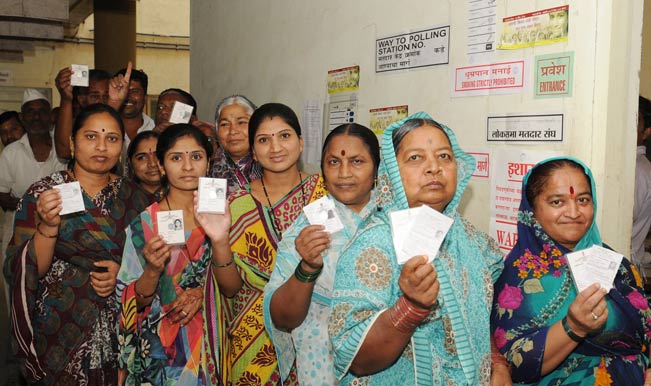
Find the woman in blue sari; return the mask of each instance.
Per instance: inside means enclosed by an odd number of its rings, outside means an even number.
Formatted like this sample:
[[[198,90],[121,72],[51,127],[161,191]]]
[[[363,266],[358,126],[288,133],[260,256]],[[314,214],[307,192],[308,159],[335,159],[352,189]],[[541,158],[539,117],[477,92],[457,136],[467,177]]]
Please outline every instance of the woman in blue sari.
[[[651,311],[642,289],[640,276],[627,259],[623,259],[616,275],[613,288],[608,292],[595,283],[578,294],[571,276],[565,254],[594,246],[604,246],[595,222],[596,201],[594,180],[588,167],[576,159],[561,157],[546,160],[533,167],[523,179],[522,198],[518,215],[518,242],[505,261],[505,269],[496,285],[492,319],[496,344],[511,364],[513,381],[522,384],[551,385],[642,385],[648,365],[648,344],[650,335]]]
[[[301,215],[285,233],[279,245],[274,270],[264,292],[264,307],[265,325],[275,346],[282,380],[287,379],[291,368],[295,363],[300,384],[326,386],[336,384],[333,367],[332,351],[327,333],[327,325],[330,308],[330,299],[337,262],[341,251],[353,237],[359,224],[377,209],[377,198],[372,192],[380,160],[378,139],[375,134],[366,127],[353,123],[339,126],[329,133],[324,142],[321,160],[321,168],[329,195],[335,204],[335,211],[345,227],[332,235],[325,231],[323,225],[310,225],[305,215]]]
[[[493,284],[501,272],[503,258],[494,241],[460,216],[457,210],[462,195],[475,168],[475,160],[461,150],[452,131],[434,121],[426,113],[418,113],[389,126],[384,132],[382,142],[382,162],[378,179],[378,194],[393,193],[394,202],[392,207],[375,212],[361,223],[358,231],[339,259],[336,272],[328,329],[334,352],[335,374],[342,385],[466,385],[511,384],[505,367],[492,361],[489,323]],[[436,258],[431,263],[422,255],[411,257],[402,267],[397,261],[388,212],[427,205],[453,219],[453,223]]]

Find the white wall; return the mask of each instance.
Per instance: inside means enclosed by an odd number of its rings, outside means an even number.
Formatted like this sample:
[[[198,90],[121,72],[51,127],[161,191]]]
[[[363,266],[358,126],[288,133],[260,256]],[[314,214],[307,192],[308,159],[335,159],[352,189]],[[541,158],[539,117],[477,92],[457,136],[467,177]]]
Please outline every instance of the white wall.
[[[368,126],[369,108],[408,104],[410,112],[424,110],[456,131],[463,147],[500,149],[485,142],[487,114],[560,112],[565,114],[565,142],[557,145],[522,146],[528,148],[560,150],[584,160],[592,168],[597,181],[598,219],[604,240],[621,252],[629,253],[635,151],[634,131],[636,119],[642,21],[642,1],[589,0],[565,1],[536,0],[498,1],[498,18],[570,3],[569,42],[512,51],[498,51],[495,61],[566,51],[575,51],[574,93],[572,98],[533,100],[531,91],[525,94],[482,97],[450,98],[450,80],[455,68],[468,64],[465,51],[467,18],[467,0],[414,0],[409,2],[320,0],[244,0],[236,2],[196,0],[191,3],[191,89],[199,102],[202,119],[209,118],[218,100],[231,93],[243,93],[258,103],[277,101],[293,107],[300,115],[304,99],[325,99],[327,70],[356,65],[361,67],[358,122]],[[428,27],[449,24],[451,28],[450,64],[409,71],[374,74],[374,43],[377,38]],[[463,213],[484,230],[488,229],[489,186],[487,181],[472,181],[464,200]],[[522,145],[510,145],[505,148],[520,148]]]

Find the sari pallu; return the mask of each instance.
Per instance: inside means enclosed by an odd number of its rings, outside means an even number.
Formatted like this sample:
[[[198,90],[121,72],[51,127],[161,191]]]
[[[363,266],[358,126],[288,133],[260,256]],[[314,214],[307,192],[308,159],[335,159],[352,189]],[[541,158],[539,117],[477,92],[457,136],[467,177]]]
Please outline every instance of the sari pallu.
[[[164,272],[160,276],[156,292],[150,305],[139,311],[137,307],[135,288],[136,280],[142,275],[146,263],[143,252],[146,241],[157,234],[155,226],[159,205],[155,202],[137,217],[127,229],[122,265],[118,275],[117,295],[120,305],[120,319],[118,336],[119,344],[119,384],[124,385],[150,384],[155,385],[220,385],[219,368],[207,370],[203,348],[204,316],[201,311],[197,312],[189,323],[183,327],[178,323],[172,323],[166,316],[171,304],[182,291],[203,286],[211,254],[210,241],[200,226],[186,233],[186,244],[174,246]]]
[[[151,202],[152,197],[135,185],[125,180],[116,179],[93,198],[83,193],[86,211],[62,216],[51,267],[43,278],[39,278],[34,246],[31,240],[37,225],[36,203],[40,194],[56,185],[75,181],[66,171],[55,173],[31,186],[16,211],[15,230],[4,269],[11,287],[12,347],[22,372],[30,384],[49,385],[104,385],[115,384],[117,380],[117,341],[115,331],[117,307],[114,297],[100,298],[90,286],[89,272],[93,269],[93,262],[109,259],[120,263],[124,238],[124,228],[139,212]]]
[[[230,235],[231,250],[243,281],[243,286],[233,298],[225,299],[224,313],[228,327],[229,339],[228,346],[231,371],[230,381],[233,385],[244,384],[264,385],[281,383],[274,347],[264,327],[263,308],[263,290],[268,281],[274,266],[279,235],[275,232],[284,232],[300,214],[304,206],[326,194],[325,185],[320,175],[310,175],[270,209],[259,202],[246,190],[242,189],[235,192],[229,197],[232,220]],[[295,370],[294,369],[285,384],[297,384]],[[274,210],[274,216],[278,221],[274,229],[274,217],[270,215],[269,210]]]
[[[229,195],[236,190],[245,188],[249,182],[262,176],[262,170],[259,164],[255,161],[250,153],[245,156],[236,163],[231,159],[229,155],[225,153],[222,147],[219,147],[216,152],[209,175],[214,178],[222,178],[227,179],[228,186],[227,191]]]
[[[577,294],[565,256],[570,251],[550,238],[535,219],[525,194],[529,173],[523,181],[522,198],[518,215],[518,242],[505,261],[505,269],[496,285],[492,321],[496,345],[511,363],[513,381],[522,384],[551,385],[642,385],[648,361],[648,347],[650,334],[651,311],[644,295],[639,274],[625,257],[622,262],[614,281],[614,286],[606,297],[608,312],[607,322],[599,332],[588,337],[555,369],[544,376],[540,375],[547,335],[549,327],[564,317]],[[577,251],[595,245],[603,245],[594,219],[591,226],[576,247]],[[570,159],[582,166],[589,177],[593,195],[596,190],[590,170],[578,160]],[[596,214],[596,198],[592,196]]]

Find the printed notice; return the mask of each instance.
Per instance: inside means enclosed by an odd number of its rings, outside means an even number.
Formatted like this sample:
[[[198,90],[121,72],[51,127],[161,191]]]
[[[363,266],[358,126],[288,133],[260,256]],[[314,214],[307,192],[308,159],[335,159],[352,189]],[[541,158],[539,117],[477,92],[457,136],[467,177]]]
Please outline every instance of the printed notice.
[[[563,141],[563,114],[549,114],[547,115],[529,115],[507,116],[498,116],[488,117],[487,132],[487,142],[559,142]]]
[[[512,249],[517,241],[517,230],[518,212],[521,199],[522,180],[528,171],[537,163],[549,157],[561,155],[562,153],[555,151],[532,151],[508,150],[493,150],[493,156],[490,168],[490,214],[489,233],[497,242],[500,249],[506,254]]]
[[[468,22],[467,51],[470,62],[472,57],[481,54],[495,52],[496,22],[496,16],[497,0],[468,0]]]
[[[321,101],[317,99],[304,100],[302,119],[301,123],[302,129],[302,135],[304,142],[304,150],[301,156],[302,161],[307,164],[317,165],[320,163],[323,125],[323,106]]]
[[[353,66],[344,68],[328,71],[327,88],[328,86],[328,94],[357,91],[359,89],[360,67],[358,66]]]
[[[455,97],[475,95],[503,94],[521,93],[525,87],[525,60],[519,60],[515,61],[456,68],[452,85],[452,96]]]
[[[536,56],[535,62],[534,98],[568,97],[572,96],[573,78],[573,52],[566,52],[562,53]]]
[[[328,125],[327,127],[328,133],[341,124],[354,123],[357,109],[357,104],[356,93],[350,94],[342,94],[346,97],[336,98],[332,98],[327,107],[328,109],[327,113]]]
[[[445,64],[449,63],[449,44],[450,26],[442,26],[379,39],[376,40],[376,73]]]
[[[502,31],[497,49],[517,49],[527,47],[550,44],[568,41],[569,13],[569,5],[565,5],[557,7],[508,17],[502,20]]]
[[[481,150],[469,150],[465,151],[476,159],[476,165],[474,173],[473,172],[472,177],[476,177],[481,179],[485,179],[489,178],[490,174],[489,172],[490,168],[490,153],[486,148]]]
[[[369,128],[378,136],[382,135],[384,129],[393,123],[405,118],[408,116],[408,105],[400,105],[402,106],[397,106],[371,109],[369,110],[370,116],[370,121]]]

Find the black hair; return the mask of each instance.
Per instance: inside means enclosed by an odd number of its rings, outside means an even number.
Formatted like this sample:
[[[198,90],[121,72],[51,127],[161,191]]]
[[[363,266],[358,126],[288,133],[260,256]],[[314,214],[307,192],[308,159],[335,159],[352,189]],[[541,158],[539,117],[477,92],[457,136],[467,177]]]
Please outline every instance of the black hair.
[[[132,69],[131,74],[130,81],[134,81],[134,80],[139,82],[144,91],[144,94],[147,94],[148,86],[148,77],[146,73],[142,70],[140,70]],[[120,70],[114,75],[125,75],[126,73],[126,68],[124,68]]]
[[[644,121],[644,128],[651,127],[651,101],[648,99],[640,95],[639,98],[638,110],[642,117]]]
[[[181,89],[175,88],[168,88],[160,93],[158,97],[158,101],[164,95],[172,93],[180,95],[183,102],[193,107],[192,114],[196,116],[197,110],[197,103],[193,96],[189,93]]]
[[[118,113],[110,106],[102,103],[96,103],[86,106],[88,107],[82,109],[77,115],[73,124],[71,135],[72,141],[74,144],[76,134],[85,124],[90,117],[97,114],[108,113],[118,124],[123,140],[125,135],[125,130],[123,122]],[[68,163],[68,169],[73,169],[75,161],[72,157]]]
[[[206,153],[206,156],[209,162],[212,155],[213,149],[211,144],[208,139],[199,128],[190,124],[182,123],[180,124],[175,124],[170,126],[159,135],[156,150],[156,155],[159,161],[160,165],[164,167],[164,159],[165,155],[174,145],[178,139],[187,136],[193,137]],[[166,175],[162,173],[161,178],[161,185],[165,191],[168,189],[168,181]]]
[[[349,135],[359,138],[364,144],[371,156],[374,168],[374,175],[376,176],[380,161],[380,149],[377,137],[370,129],[362,125],[354,123],[353,123],[339,125],[328,134],[322,146],[321,159],[321,167],[322,175],[325,176],[324,169],[324,163],[325,153],[331,141],[336,137],[342,135]]]
[[[253,150],[254,137],[260,125],[264,120],[278,117],[281,119],[293,129],[300,138],[301,134],[301,129],[298,118],[293,110],[289,107],[283,104],[277,103],[268,103],[261,106],[254,111],[250,118],[248,128],[250,150]]]
[[[533,208],[535,203],[535,199],[541,194],[553,173],[557,170],[568,167],[581,171],[585,176],[591,189],[591,180],[581,165],[569,159],[558,159],[538,165],[532,170],[527,182],[525,193],[529,205]],[[591,195],[594,193],[591,190]]]
[[[6,111],[1,114],[0,115],[0,124],[3,124],[13,118],[15,118],[21,125],[22,127],[22,122],[21,122],[19,117],[19,113],[15,111]]]
[[[149,130],[138,133],[130,143],[127,149],[127,174],[134,182],[138,183],[140,182],[136,175],[133,172],[132,162],[132,158],[135,154],[136,150],[141,142],[146,139],[153,138],[159,139],[159,133],[153,130]]]
[[[410,119],[406,121],[398,128],[393,131],[392,136],[392,140],[395,154],[397,154],[400,145],[405,136],[415,129],[424,126],[431,126],[436,128],[442,131],[445,135],[451,145],[449,138],[439,123],[431,119],[415,118],[417,119]]]

